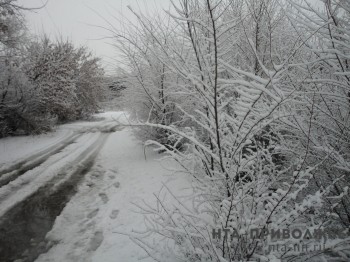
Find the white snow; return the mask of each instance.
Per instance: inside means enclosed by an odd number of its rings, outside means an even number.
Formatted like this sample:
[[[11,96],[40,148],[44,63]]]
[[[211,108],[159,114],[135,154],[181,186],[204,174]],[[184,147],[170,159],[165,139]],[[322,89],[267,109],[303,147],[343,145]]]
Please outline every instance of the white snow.
[[[13,162],[21,158],[32,155],[33,153],[44,149],[56,143],[72,134],[71,130],[59,128],[55,131],[51,133],[34,136],[13,137],[9,137],[0,139],[0,167],[6,163]],[[40,143],[37,142],[40,141]]]
[[[144,257],[143,261],[154,261],[150,258],[144,258],[146,254],[141,248],[132,242],[126,234],[143,229],[143,215],[138,212],[134,203],[141,205],[145,201],[152,203],[155,198],[153,194],[158,192],[165,182],[174,192],[186,187],[187,180],[184,175],[175,174],[170,170],[178,166],[170,160],[160,160],[161,156],[150,149],[144,150],[143,144],[134,137],[132,127],[120,125],[116,131],[108,134],[99,131],[119,123],[128,124],[127,116],[121,112],[110,112],[97,115],[105,120],[97,122],[79,122],[60,126],[56,132],[45,136],[13,138],[0,141],[0,145],[9,149],[12,153],[10,158],[2,151],[0,155],[0,161],[9,167],[12,163],[26,160],[31,154],[43,151],[50,147],[55,148],[57,142],[67,138],[73,134],[80,135],[74,143],[69,145],[60,152],[49,157],[45,162],[6,185],[0,188],[0,196],[5,200],[0,203],[0,215],[4,213],[16,203],[23,200],[51,179],[57,177],[62,168],[71,169],[86,164],[86,160],[97,148],[102,136],[107,139],[95,160],[93,167],[85,176],[78,188],[78,192],[71,199],[57,218],[53,227],[46,237],[52,245],[48,252],[39,256],[36,262],[49,261],[75,261],[107,262],[111,261],[132,262]],[[19,144],[22,140],[24,151],[16,156],[16,148]]]

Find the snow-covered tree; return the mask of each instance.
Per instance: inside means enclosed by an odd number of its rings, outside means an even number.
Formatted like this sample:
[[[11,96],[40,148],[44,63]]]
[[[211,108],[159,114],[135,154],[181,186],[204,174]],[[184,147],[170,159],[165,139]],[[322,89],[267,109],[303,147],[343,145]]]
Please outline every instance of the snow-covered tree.
[[[347,231],[346,223],[339,223],[339,216],[346,217],[346,208],[337,216],[337,208],[341,206],[348,193],[346,184],[336,190],[344,181],[344,174],[329,179],[321,168],[337,156],[342,169],[346,172],[346,154],[327,143],[315,143],[315,137],[320,141],[330,134],[325,132],[330,126],[320,126],[326,123],[322,99],[311,87],[315,83],[311,79],[322,73],[307,66],[310,61],[324,62],[337,60],[337,47],[317,61],[317,53],[324,53],[324,48],[316,52],[308,45],[315,41],[325,42],[316,33],[318,28],[298,30],[295,17],[301,14],[292,10],[300,5],[295,1],[284,9],[281,1],[259,0],[240,1],[198,0],[182,0],[174,3],[172,12],[167,12],[166,23],[160,23],[131,10],[138,20],[138,25],[132,25],[135,45],[127,39],[127,50],[124,43],[118,38],[118,47],[127,52],[127,65],[133,69],[126,72],[139,80],[147,79],[148,86],[143,85],[133,86],[138,93],[137,101],[141,104],[148,100],[150,90],[157,78],[149,70],[148,61],[152,61],[152,65],[165,65],[168,79],[172,79],[171,90],[173,97],[181,98],[172,102],[176,111],[176,121],[165,124],[152,118],[155,102],[147,101],[153,106],[141,113],[150,117],[140,125],[166,130],[172,144],[163,145],[161,141],[147,141],[147,145],[157,145],[159,150],[167,150],[168,154],[177,160],[194,179],[191,211],[179,201],[175,208],[165,205],[159,196],[156,208],[142,208],[147,214],[149,229],[145,235],[134,235],[133,239],[158,261],[164,261],[172,253],[177,253],[181,261],[229,261],[257,259],[264,261],[276,261],[280,259],[309,259],[291,250],[275,252],[267,255],[259,247],[274,240],[264,233],[298,225],[305,229],[323,229],[328,226],[336,226],[341,230]],[[310,254],[318,258],[330,256],[344,256],[348,241],[340,240],[327,243],[328,252]],[[225,238],[218,241],[212,238],[212,228],[237,230],[237,237],[233,240]],[[340,101],[334,100],[334,110],[339,109],[340,115],[332,110],[328,114],[334,126],[342,121],[334,121],[343,114],[347,114],[346,107],[339,107]],[[146,241],[150,233],[158,234],[166,239],[162,244]],[[172,34],[163,35],[158,32],[167,32],[163,24],[172,25]],[[250,237],[251,228],[260,228],[258,235]],[[177,150],[177,144],[185,144],[186,151]],[[326,214],[336,218],[325,224]],[[346,27],[336,29],[343,39],[348,39],[339,33],[345,31]],[[289,239],[288,244],[300,243],[298,239]],[[345,106],[347,97],[337,96]],[[315,244],[314,239],[304,240],[309,244]],[[346,49],[347,43],[336,44]],[[341,78],[348,73],[340,72]],[[316,183],[324,180],[322,186]],[[324,207],[331,208],[323,212]],[[336,57],[329,57],[330,52]],[[320,172],[321,178],[316,177]]]
[[[156,57],[155,51],[161,55],[161,51],[156,49],[158,45],[157,40],[161,41],[165,46],[169,42],[173,41],[176,34],[176,26],[170,19],[165,16],[157,16],[152,22],[152,26],[145,31],[145,28],[130,24],[130,26],[121,31],[114,31],[114,35],[116,39],[115,45],[120,52],[122,57],[121,66],[118,70],[120,75],[124,80],[124,85],[127,87],[124,93],[126,103],[125,107],[129,109],[134,118],[145,120],[147,119],[154,123],[161,123],[164,125],[169,125],[175,123],[178,119],[179,112],[175,107],[175,102],[184,98],[186,96],[178,94],[178,77],[171,72],[167,64]],[[169,131],[155,127],[142,130],[140,134],[143,138],[147,137],[156,140],[165,145],[171,143],[169,139]],[[157,35],[156,39],[153,35]],[[148,19],[145,23],[149,22]]]
[[[103,72],[98,59],[93,57],[85,48],[75,48],[73,44],[67,41],[62,41],[52,42],[45,36],[41,41],[33,42],[28,49],[28,60],[26,72],[31,82],[40,93],[40,101],[42,110],[47,111],[52,115],[57,116],[59,121],[73,120],[83,116],[87,116],[96,111],[101,92],[103,92],[102,83]]]
[[[34,91],[22,69],[23,63],[23,54],[25,35],[26,31],[22,12],[22,8],[16,5],[16,1],[12,0],[1,0],[0,3],[0,98],[0,122],[1,124],[0,137],[10,134],[14,134],[17,129],[25,129],[36,130],[37,126],[32,121],[27,113],[28,106],[35,104],[33,99],[35,96]]]
[[[22,8],[16,4],[16,0],[1,0],[0,3],[0,52],[4,51],[5,47],[9,48],[13,48],[17,47],[22,42],[25,31],[25,23],[24,18],[22,12]]]

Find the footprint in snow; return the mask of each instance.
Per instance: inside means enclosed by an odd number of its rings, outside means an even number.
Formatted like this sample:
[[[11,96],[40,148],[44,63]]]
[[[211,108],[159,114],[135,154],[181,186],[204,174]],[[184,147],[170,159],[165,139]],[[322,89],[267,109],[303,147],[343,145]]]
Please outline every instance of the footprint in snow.
[[[104,204],[106,204],[109,200],[108,196],[104,193],[100,193],[99,195]]]
[[[98,208],[90,212],[87,216],[87,218],[91,219],[96,216],[99,210]]]
[[[88,182],[86,185],[89,187],[92,187],[96,185],[92,182]]]
[[[119,213],[119,210],[112,210],[111,214],[108,216],[112,219],[116,219]]]
[[[102,243],[104,239],[103,232],[99,231],[96,231],[94,235],[90,242],[89,248],[88,251],[96,251],[98,248]]]
[[[115,188],[119,188],[120,187],[120,183],[118,182],[117,182],[113,184]]]
[[[111,179],[115,179],[117,172],[117,171],[110,169],[108,170],[109,178]]]
[[[91,179],[97,179],[102,177],[105,173],[103,170],[94,170],[94,172],[92,172],[90,176],[91,176]]]

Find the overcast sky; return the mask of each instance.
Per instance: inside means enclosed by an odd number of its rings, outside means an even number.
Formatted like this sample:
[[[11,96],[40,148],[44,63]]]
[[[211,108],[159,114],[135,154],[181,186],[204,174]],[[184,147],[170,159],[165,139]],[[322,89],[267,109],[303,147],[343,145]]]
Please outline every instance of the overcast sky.
[[[167,9],[170,4],[170,0],[49,0],[44,8],[31,12],[26,12],[27,21],[29,29],[33,34],[38,35],[45,33],[54,38],[61,35],[70,39],[76,44],[88,46],[95,54],[103,59],[103,63],[109,72],[113,69],[112,63],[115,52],[113,48],[107,42],[111,40],[100,39],[108,36],[108,32],[100,28],[94,27],[93,25],[108,27],[104,19],[112,22],[118,28],[118,23],[115,19],[121,19],[123,14],[130,18],[130,12],[127,8],[127,4],[131,6],[135,9],[139,8],[143,11],[153,12],[156,9]],[[42,6],[47,0],[18,0],[19,4],[26,7],[35,7]]]

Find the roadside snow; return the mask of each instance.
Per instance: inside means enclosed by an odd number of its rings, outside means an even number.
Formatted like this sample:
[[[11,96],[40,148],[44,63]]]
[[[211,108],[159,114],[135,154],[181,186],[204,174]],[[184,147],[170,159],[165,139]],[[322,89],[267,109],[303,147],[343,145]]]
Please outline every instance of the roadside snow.
[[[143,146],[133,135],[132,128],[126,127],[124,129],[110,134],[104,146],[96,159],[93,167],[80,185],[77,193],[70,201],[56,220],[52,230],[46,235],[52,246],[47,253],[40,255],[36,262],[72,261],[111,262],[134,262],[143,257],[142,261],[149,262],[154,260],[145,257],[146,253],[126,236],[120,233],[130,233],[135,230],[143,229],[143,215],[136,212],[137,208],[132,203],[142,204],[143,200],[150,202],[154,199],[154,193],[159,192],[163,182],[176,191],[186,186],[187,180],[182,176],[177,174],[175,180],[171,169],[177,165],[171,161],[159,161],[160,155],[150,150],[146,150],[146,159]],[[124,113],[106,113],[99,115],[109,120],[117,119],[125,123],[127,122]]]
[[[141,260],[147,262],[154,261],[150,258],[145,258],[146,254],[141,248],[132,242],[126,234],[144,229],[143,215],[137,212],[138,208],[134,204],[142,206],[144,202],[151,203],[155,201],[154,195],[160,191],[164,183],[176,193],[188,183],[184,175],[178,174],[174,175],[172,170],[179,168],[172,160],[160,160],[161,156],[149,149],[145,150],[141,142],[133,136],[133,128],[127,127],[128,117],[124,112],[106,112],[95,116],[95,121],[82,121],[59,126],[55,132],[38,136],[5,138],[0,140],[0,217],[5,219],[8,211],[14,209],[41,189],[53,191],[82,169],[87,167],[93,162],[92,168],[88,170],[78,186],[76,194],[71,198],[55,221],[52,229],[45,235],[48,241],[47,252],[38,257],[37,262],[71,262],[132,262]]]

